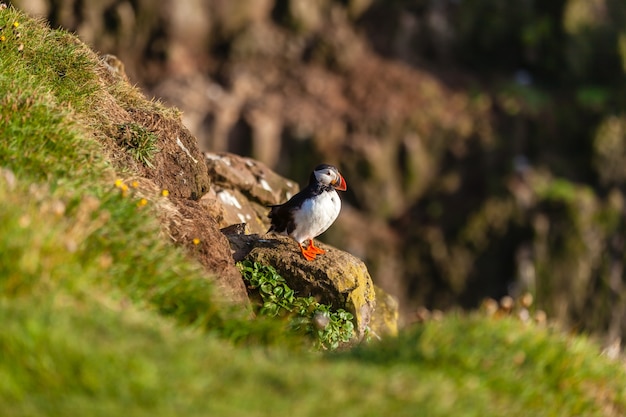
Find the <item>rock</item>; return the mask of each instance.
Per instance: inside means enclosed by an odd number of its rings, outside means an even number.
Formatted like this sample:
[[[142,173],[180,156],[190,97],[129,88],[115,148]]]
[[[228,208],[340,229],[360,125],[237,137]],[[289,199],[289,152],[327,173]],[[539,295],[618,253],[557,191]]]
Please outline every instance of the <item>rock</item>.
[[[316,243],[327,252],[317,257],[314,261],[308,261],[303,258],[295,242],[290,238],[277,235],[266,236],[233,234],[228,236],[236,261],[247,260],[273,266],[299,296],[312,296],[322,303],[345,309],[354,315],[358,340],[362,339],[368,330],[376,305],[375,287],[364,263],[348,253],[318,242]],[[378,330],[382,333],[390,333],[390,331]]]
[[[393,336],[397,336],[398,332],[398,326],[399,310],[398,301],[379,287],[375,286],[374,288],[376,296],[376,308],[370,322],[370,334],[378,339],[386,335]]]
[[[106,69],[110,72],[112,76],[118,79],[126,82],[130,82],[125,70],[125,66],[123,62],[119,58],[114,55],[110,54],[106,54],[101,57],[102,62]]]
[[[205,153],[209,176],[213,184],[211,192],[202,199],[202,203],[205,207],[218,222],[220,229],[239,223],[247,223],[247,230],[251,233],[265,233],[269,227],[267,215],[269,205],[283,203],[300,189],[297,184],[280,176],[261,163],[252,159],[228,153]]]

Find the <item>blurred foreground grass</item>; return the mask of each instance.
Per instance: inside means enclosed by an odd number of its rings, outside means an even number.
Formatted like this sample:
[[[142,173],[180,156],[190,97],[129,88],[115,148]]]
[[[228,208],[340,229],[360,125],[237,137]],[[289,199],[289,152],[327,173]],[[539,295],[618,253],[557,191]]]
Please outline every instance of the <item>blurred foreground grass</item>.
[[[312,415],[373,416],[487,416],[626,415],[626,375],[622,363],[601,356],[597,345],[583,337],[509,318],[498,319],[477,315],[452,315],[404,330],[398,338],[367,344],[342,353],[324,354],[301,349],[297,337],[284,334],[271,320],[244,320],[245,313],[217,303],[205,272],[162,238],[149,206],[141,209],[133,198],[114,186],[115,170],[98,138],[98,104],[102,93],[112,94],[118,100],[137,92],[120,85],[108,92],[98,80],[94,55],[68,33],[52,30],[12,9],[0,10],[0,271],[0,412],[1,416],[133,415],[307,416]]]

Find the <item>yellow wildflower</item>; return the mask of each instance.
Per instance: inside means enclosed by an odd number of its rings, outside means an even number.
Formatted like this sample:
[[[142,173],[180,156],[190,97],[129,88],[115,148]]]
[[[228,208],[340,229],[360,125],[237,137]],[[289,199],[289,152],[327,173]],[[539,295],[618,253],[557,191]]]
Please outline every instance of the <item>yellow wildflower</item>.
[[[4,42],[6,39],[5,35],[0,35],[0,42]]]
[[[131,184],[131,185],[133,188],[137,188],[139,185],[140,184],[136,181],[133,181]]]
[[[123,184],[123,181],[120,179],[116,179],[114,185],[117,188],[121,188]]]
[[[20,22],[15,21],[13,24],[14,29],[15,28],[18,28],[20,24],[18,23]]]
[[[198,238],[194,238],[192,242],[193,242],[194,245],[198,245],[200,243],[200,239]]]
[[[143,198],[137,203],[137,207],[142,207],[146,205],[147,205],[148,201],[144,198]]]
[[[167,189],[163,189],[161,193],[161,194],[163,197],[167,197],[169,195],[169,191]]]

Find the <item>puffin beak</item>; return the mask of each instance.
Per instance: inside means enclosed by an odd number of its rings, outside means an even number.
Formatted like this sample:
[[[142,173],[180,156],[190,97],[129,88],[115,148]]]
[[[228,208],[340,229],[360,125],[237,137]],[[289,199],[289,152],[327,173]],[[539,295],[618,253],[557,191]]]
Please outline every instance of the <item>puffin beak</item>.
[[[339,174],[339,179],[333,183],[333,186],[336,190],[345,191],[347,190],[347,186],[345,181],[343,177]]]

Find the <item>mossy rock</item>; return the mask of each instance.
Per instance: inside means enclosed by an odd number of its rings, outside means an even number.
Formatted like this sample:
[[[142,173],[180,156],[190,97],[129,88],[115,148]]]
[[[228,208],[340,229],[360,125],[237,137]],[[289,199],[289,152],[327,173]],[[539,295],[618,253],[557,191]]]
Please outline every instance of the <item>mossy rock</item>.
[[[305,260],[295,242],[289,237],[269,235],[230,235],[229,237],[236,261],[245,260],[273,266],[300,297],[313,296],[321,303],[345,309],[354,315],[358,338],[361,339],[369,328],[376,304],[376,290],[365,264],[359,259],[348,253],[318,242],[316,244],[327,252],[312,261]]]

